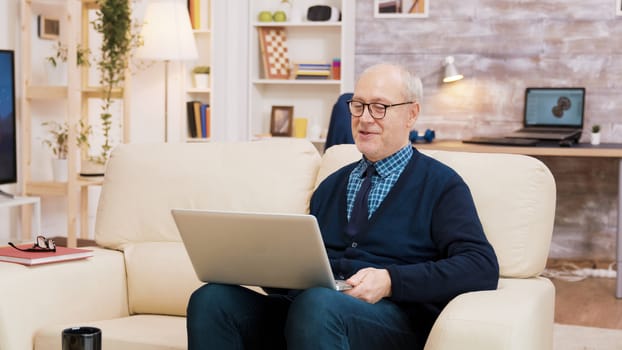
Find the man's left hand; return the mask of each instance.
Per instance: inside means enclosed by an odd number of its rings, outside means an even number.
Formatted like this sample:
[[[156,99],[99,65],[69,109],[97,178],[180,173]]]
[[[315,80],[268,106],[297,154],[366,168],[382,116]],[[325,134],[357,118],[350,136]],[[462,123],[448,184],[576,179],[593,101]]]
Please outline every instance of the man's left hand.
[[[344,292],[344,293],[372,304],[378,302],[383,298],[391,296],[391,279],[388,271],[384,269],[369,268],[365,268],[360,270],[345,282],[353,286],[353,288]]]

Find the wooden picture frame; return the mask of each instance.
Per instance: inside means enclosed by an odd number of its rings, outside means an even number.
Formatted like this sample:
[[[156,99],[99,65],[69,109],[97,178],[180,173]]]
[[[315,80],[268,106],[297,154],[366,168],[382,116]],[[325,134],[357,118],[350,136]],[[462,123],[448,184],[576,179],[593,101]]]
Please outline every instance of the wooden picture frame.
[[[423,18],[428,17],[429,7],[429,2],[432,0],[374,0],[374,17],[379,18]]]
[[[622,16],[622,0],[616,0],[616,12],[615,10],[616,16]]]
[[[60,36],[60,19],[50,18],[40,14],[37,18],[37,30],[39,38],[49,40],[58,40]]]
[[[293,114],[294,106],[272,106],[271,114],[270,129],[270,134],[273,136],[283,136],[287,137],[292,136],[293,128]]]

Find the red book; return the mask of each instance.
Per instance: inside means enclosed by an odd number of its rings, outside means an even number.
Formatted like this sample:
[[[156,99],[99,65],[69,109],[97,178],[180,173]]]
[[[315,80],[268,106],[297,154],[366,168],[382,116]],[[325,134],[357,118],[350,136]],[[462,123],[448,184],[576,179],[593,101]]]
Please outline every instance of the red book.
[[[30,266],[58,262],[88,258],[93,256],[93,251],[91,250],[78,248],[56,247],[56,252],[27,252],[21,251],[9,246],[4,247],[0,247],[0,261],[17,263]],[[20,248],[25,249],[31,248],[33,244],[26,244],[17,246]]]

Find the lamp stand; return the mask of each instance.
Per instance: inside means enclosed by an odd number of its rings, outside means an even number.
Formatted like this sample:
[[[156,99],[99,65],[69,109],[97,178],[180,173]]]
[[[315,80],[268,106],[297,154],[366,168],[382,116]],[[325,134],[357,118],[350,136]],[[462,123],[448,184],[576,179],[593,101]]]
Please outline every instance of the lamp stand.
[[[165,87],[164,100],[164,143],[168,142],[168,70],[169,60],[165,60],[164,62],[165,66],[165,79],[164,83]]]

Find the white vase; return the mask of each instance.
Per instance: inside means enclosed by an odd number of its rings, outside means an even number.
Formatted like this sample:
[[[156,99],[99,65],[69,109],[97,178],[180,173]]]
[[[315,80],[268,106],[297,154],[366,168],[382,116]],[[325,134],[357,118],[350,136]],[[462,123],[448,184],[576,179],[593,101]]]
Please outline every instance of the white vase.
[[[67,182],[68,178],[68,163],[67,159],[58,159],[54,158],[53,160],[52,158],[52,167],[53,177],[54,181],[59,182]]]
[[[308,138],[313,141],[319,140],[321,136],[321,129],[320,125],[316,124],[312,125],[308,133]]]
[[[67,64],[64,62],[58,62],[56,66],[51,65],[48,61],[45,65],[46,69],[47,79],[47,84],[53,86],[63,86],[67,85]]]
[[[593,145],[598,145],[600,144],[600,140],[601,136],[600,132],[598,133],[591,133],[590,143]]]
[[[278,7],[277,11],[281,11],[285,13],[286,18],[284,19],[287,21],[291,21],[292,15],[292,5],[290,1],[288,0],[281,0],[281,2]]]
[[[194,74],[194,78],[195,88],[202,89],[207,89],[209,86],[209,74]]]
[[[292,7],[289,17],[291,22],[296,22],[294,23],[302,22],[303,18],[302,12],[299,8],[295,7]]]

